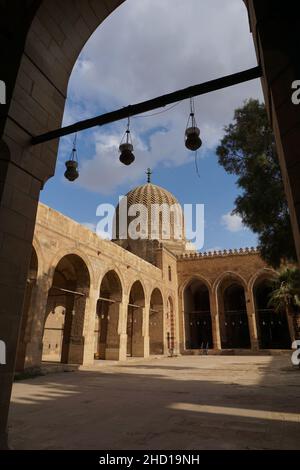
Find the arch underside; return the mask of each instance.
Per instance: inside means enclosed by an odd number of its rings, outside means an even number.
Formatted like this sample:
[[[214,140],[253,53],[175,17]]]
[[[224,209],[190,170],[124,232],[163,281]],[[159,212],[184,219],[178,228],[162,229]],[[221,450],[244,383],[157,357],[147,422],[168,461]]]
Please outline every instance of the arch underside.
[[[190,279],[182,288],[184,337],[184,351],[215,349],[219,350],[280,349],[289,349],[291,344],[291,328],[286,311],[276,312],[269,305],[270,289],[270,283],[274,276],[273,270],[262,270],[262,274],[258,274],[254,281],[249,288],[244,280],[233,272],[228,274],[224,273],[211,287],[209,283],[198,276]],[[217,306],[211,301],[215,295]],[[254,298],[249,307],[249,297]]]
[[[83,331],[85,314],[86,300],[89,293],[90,281],[88,269],[84,261],[77,255],[65,255],[58,263],[55,269],[51,287],[48,294],[44,323],[43,346],[42,360],[50,362],[57,362],[79,364],[83,363],[84,345],[84,340]]]
[[[155,355],[160,355],[164,353],[164,322],[163,299],[162,294],[160,290],[156,288],[152,293],[150,301],[149,320],[149,328],[150,354]]]
[[[209,291],[206,285],[199,280],[192,280],[186,287],[184,291],[184,311],[186,335],[185,345],[186,349],[205,349],[205,350],[213,348],[212,326]]]
[[[122,300],[122,286],[121,281],[117,273],[113,269],[105,274],[101,283],[98,302],[97,303],[95,321],[95,329],[94,334],[95,338],[94,343],[94,355],[95,359],[118,359],[119,357],[120,340],[119,329],[119,324],[120,304]]]
[[[230,282],[227,286],[225,282],[220,288],[222,295],[220,300],[221,306],[220,311],[221,343],[223,349],[247,349],[251,347],[248,317],[247,312],[244,287],[239,282]]]
[[[254,287],[254,292],[259,341],[261,349],[289,349],[291,344],[291,339],[288,326],[287,316],[285,311],[276,312],[272,306],[270,306],[269,301],[272,288],[270,284],[270,279],[265,279],[258,281]]]
[[[132,286],[130,291],[129,298],[129,302],[127,310],[127,357],[143,357],[145,352],[144,346],[145,348],[143,333],[144,312],[145,302],[145,294],[144,289],[140,281],[136,281]]]

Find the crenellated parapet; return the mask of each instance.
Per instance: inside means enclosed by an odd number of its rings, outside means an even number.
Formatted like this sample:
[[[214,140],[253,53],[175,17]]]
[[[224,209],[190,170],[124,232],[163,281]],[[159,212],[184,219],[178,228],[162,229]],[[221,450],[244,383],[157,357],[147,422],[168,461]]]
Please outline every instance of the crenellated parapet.
[[[186,252],[177,256],[177,259],[182,260],[196,260],[204,258],[222,257],[240,255],[259,254],[259,250],[255,247],[246,247],[246,248],[218,250],[205,252]]]

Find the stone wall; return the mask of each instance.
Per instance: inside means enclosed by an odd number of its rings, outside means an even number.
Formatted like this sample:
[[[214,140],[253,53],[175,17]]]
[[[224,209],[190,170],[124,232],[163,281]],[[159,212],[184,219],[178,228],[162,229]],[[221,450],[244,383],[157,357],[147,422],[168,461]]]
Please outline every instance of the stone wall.
[[[184,298],[184,292],[187,285],[193,280],[197,279],[201,283],[205,285],[209,292],[210,310],[212,323],[213,349],[219,352],[222,348],[222,321],[225,322],[224,317],[223,286],[227,286],[234,283],[243,287],[245,298],[245,309],[247,314],[251,348],[254,352],[260,348],[260,334],[258,317],[255,298],[255,287],[261,281],[274,278],[276,272],[267,265],[260,257],[258,252],[253,248],[247,249],[218,251],[206,253],[188,253],[182,256],[178,257],[177,264],[178,281],[179,289],[178,307],[180,322],[180,347],[182,352],[186,352],[186,334]],[[293,339],[295,334],[292,323],[292,319],[288,318],[289,335]]]
[[[137,280],[141,283],[144,293],[143,324],[143,339],[145,343],[149,342],[149,310],[151,294],[155,288],[160,290],[163,301],[163,321],[161,326],[163,341],[163,352],[167,353],[166,324],[165,320],[168,299],[173,298],[175,317],[177,313],[177,284],[176,257],[161,247],[157,250],[158,267],[127,251],[110,241],[101,239],[93,232],[58,212],[42,204],[39,204],[33,244],[38,264],[35,292],[27,312],[28,316],[27,323],[31,325],[29,333],[26,338],[26,345],[25,364],[18,361],[18,368],[38,366],[42,358],[42,348],[46,352],[43,340],[45,321],[51,310],[54,315],[56,309],[61,315],[61,305],[53,306],[53,300],[48,301],[48,297],[51,287],[54,294],[57,287],[53,285],[55,277],[55,269],[63,259],[76,256],[87,271],[89,280],[85,305],[83,332],[84,344],[83,363],[87,364],[93,362],[95,349],[95,318],[102,280],[108,271],[113,271],[120,281],[122,296],[119,303],[118,340],[119,348],[114,350],[113,355],[115,359],[126,359],[126,344],[127,307],[131,287]],[[55,323],[54,319],[47,323],[47,340],[53,350],[50,339],[53,334],[51,328],[51,321]],[[149,345],[145,344],[141,349],[146,357],[149,353]],[[172,269],[172,278],[170,282],[168,266]],[[61,338],[52,337],[54,343],[60,342]],[[49,359],[51,355],[50,351],[43,356]],[[180,321],[176,320],[177,326]],[[56,356],[53,351],[52,357]],[[22,337],[21,342],[24,348]],[[110,348],[110,358],[112,353]]]

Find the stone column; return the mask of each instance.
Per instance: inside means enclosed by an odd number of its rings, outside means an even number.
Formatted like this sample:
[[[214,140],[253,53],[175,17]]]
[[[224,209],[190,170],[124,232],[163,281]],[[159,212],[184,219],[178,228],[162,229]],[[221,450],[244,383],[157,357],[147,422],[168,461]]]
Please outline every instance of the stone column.
[[[173,344],[173,355],[180,355],[179,340],[179,335],[178,331],[177,324],[175,321],[175,312],[173,320],[171,316],[170,321],[170,328],[169,332],[171,337],[170,340]],[[165,354],[169,354],[169,351],[167,347],[167,337],[166,340],[166,345]]]
[[[149,357],[149,305],[144,307],[134,308],[133,321],[132,326],[133,330],[132,343],[132,357]]]
[[[174,345],[173,354],[177,356],[181,355],[180,346],[180,340],[179,329],[178,324],[175,323],[174,332]]]
[[[142,309],[141,309],[143,313],[143,328],[142,332],[143,336],[143,342],[144,350],[143,357],[148,358],[150,355],[150,347],[149,326],[149,319],[150,303],[146,303],[144,308]]]
[[[119,333],[119,360],[126,360],[127,358],[127,324],[128,302],[128,298],[123,297],[122,301],[119,305],[119,325],[118,329]]]
[[[168,330],[167,325],[167,312],[169,316],[170,315],[169,321],[169,325],[171,325],[171,314],[172,313],[167,311],[167,305],[163,310],[163,352],[164,355],[168,355],[169,351],[168,349],[167,330]],[[170,335],[171,333],[171,326],[170,327]]]
[[[153,305],[149,312],[149,339],[150,355],[159,355],[164,354],[166,340],[164,320],[164,311],[163,306],[159,304],[160,305]]]
[[[220,323],[219,318],[218,305],[216,297],[216,295],[210,295],[210,310],[212,326],[213,348],[215,350],[220,351],[221,349]]]
[[[161,320],[161,329],[162,327],[161,334],[161,342],[160,340],[161,346],[160,344],[161,354],[163,354],[163,355],[168,353],[167,347],[167,343],[166,324],[166,310],[162,304],[159,319],[160,322]]]
[[[178,349],[178,353],[181,354],[179,355],[184,354],[186,347],[186,323],[184,307],[183,303],[180,296],[178,296],[178,301],[179,302],[175,303],[174,309],[175,319],[175,329],[176,341]],[[177,304],[177,308],[176,307]]]
[[[43,339],[44,328],[45,322],[45,318],[48,296],[49,291],[51,287],[51,280],[45,275],[39,279],[38,279],[33,291],[29,310],[28,321],[28,327],[29,341],[26,347],[26,352],[24,368],[39,367],[42,361]]]
[[[20,332],[19,336],[20,338],[17,351],[16,364],[16,371],[23,371],[25,367],[26,351],[28,343],[30,340],[30,331],[32,324],[32,315],[31,308],[32,300],[35,294],[36,290],[36,280],[27,279],[27,286],[26,286],[24,303],[22,317]]]
[[[79,359],[80,354],[78,349],[79,343],[76,339],[74,330],[77,330],[78,318],[79,313],[76,307],[77,300],[76,296],[70,295],[65,296],[65,309],[64,322],[63,337],[61,355],[61,362],[67,364],[78,364],[81,362]],[[72,291],[76,290],[76,285],[74,281],[67,280],[66,284],[66,288]],[[83,346],[81,342],[81,349],[82,353],[81,360],[83,356]],[[81,312],[82,316],[84,313],[81,308]]]
[[[109,303],[108,316],[108,328],[107,333],[105,355],[105,359],[114,360],[119,360],[120,348],[119,323],[120,306],[119,302],[113,302]]]
[[[1,301],[0,310],[0,340],[4,342],[6,353],[6,364],[0,364],[0,448],[5,448],[7,444],[7,422],[17,349],[28,272],[32,250],[32,244],[39,194],[41,187],[41,182],[28,172],[26,172],[14,163],[8,160],[7,149],[1,141],[0,148],[0,297]]]
[[[183,318],[181,314],[181,316],[179,316],[179,305],[181,305],[179,299],[174,299],[173,310],[173,325],[174,345],[174,352],[173,350],[174,355],[181,355],[180,340],[181,333],[182,331],[182,326],[181,328]]]
[[[95,320],[97,312],[97,304],[99,296],[98,289],[90,288],[88,299],[87,297],[86,301],[83,332],[84,340],[83,360],[82,361],[83,365],[90,365],[94,363],[94,344],[95,338],[94,334],[95,328]]]
[[[259,350],[259,345],[258,334],[256,318],[255,304],[254,299],[253,292],[248,290],[245,293],[246,307],[248,320],[249,334],[250,336],[251,348],[254,352],[255,351]]]

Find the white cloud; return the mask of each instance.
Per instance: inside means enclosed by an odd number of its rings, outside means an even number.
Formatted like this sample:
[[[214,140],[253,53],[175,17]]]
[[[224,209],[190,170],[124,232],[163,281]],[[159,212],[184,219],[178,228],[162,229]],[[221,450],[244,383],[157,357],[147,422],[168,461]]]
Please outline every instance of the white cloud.
[[[221,220],[221,224],[224,225],[227,230],[231,232],[238,232],[246,229],[244,225],[243,224],[242,219],[239,215],[229,212],[226,214],[222,215]]]
[[[241,0],[183,0],[127,0],[97,29],[88,42],[74,68],[70,81],[68,93],[72,100],[67,107],[64,121],[68,123],[160,95],[181,88],[245,69],[257,64],[245,6]],[[152,117],[132,119],[131,124],[134,140],[136,162],[127,168],[118,162],[118,146],[126,125],[124,121],[113,126],[99,128],[91,135],[95,150],[83,163],[78,184],[88,189],[102,193],[112,192],[125,181],[133,185],[140,178],[148,166],[154,168],[158,165],[182,165],[194,157],[187,153],[184,146],[184,133],[189,111],[188,102],[183,102],[169,112]],[[260,83],[256,80],[196,98],[197,119],[204,145],[199,155],[205,156],[208,149],[213,149],[221,137],[223,126],[232,120],[234,109],[251,96],[261,98]],[[80,138],[85,139],[87,134],[83,134]]]

